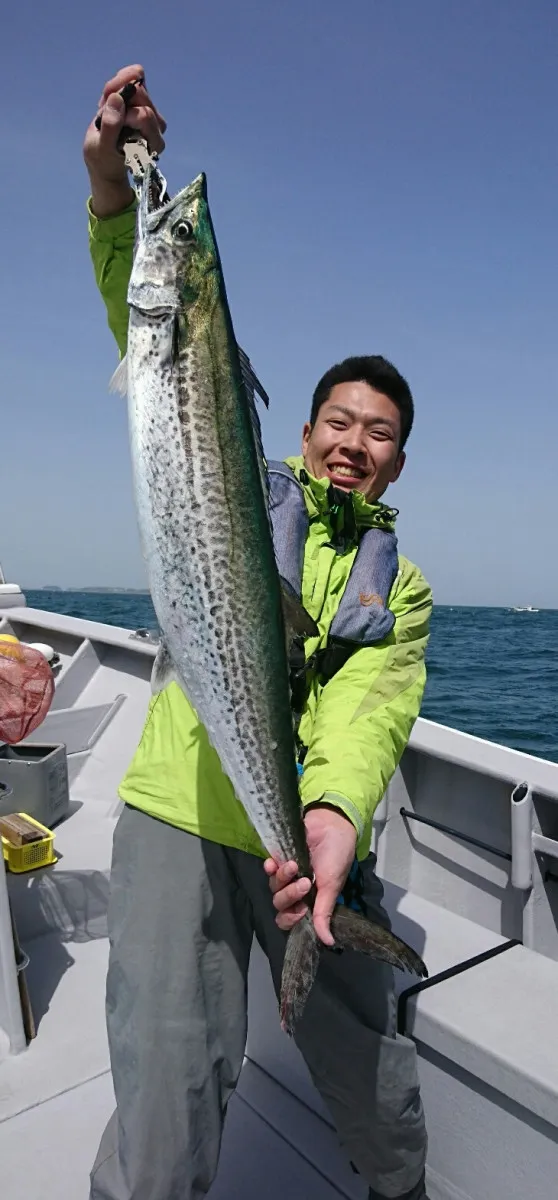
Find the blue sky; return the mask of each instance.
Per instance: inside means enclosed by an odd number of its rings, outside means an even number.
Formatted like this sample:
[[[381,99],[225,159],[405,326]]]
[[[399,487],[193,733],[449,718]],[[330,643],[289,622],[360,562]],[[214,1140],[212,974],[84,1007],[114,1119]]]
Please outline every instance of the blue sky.
[[[421,565],[441,603],[558,605],[557,505],[558,257],[556,114],[558,110],[558,8],[554,0],[294,0],[185,5],[173,3],[85,6],[53,0],[47,5],[11,4],[3,20],[4,60],[1,312],[2,410],[2,513],[0,553],[7,575],[23,584],[142,586],[145,581],[133,508],[125,404],[107,392],[117,355],[93,281],[86,241],[87,180],[81,157],[81,142],[104,81],[125,63],[139,61],[169,125],[163,167],[173,191],[205,169],[235,327],[272,397],[272,410],[263,418],[265,447],[272,457],[296,452],[314,384],[330,363],[350,353],[385,353],[408,376],[418,413],[405,473],[387,498],[399,508],[399,549]]]

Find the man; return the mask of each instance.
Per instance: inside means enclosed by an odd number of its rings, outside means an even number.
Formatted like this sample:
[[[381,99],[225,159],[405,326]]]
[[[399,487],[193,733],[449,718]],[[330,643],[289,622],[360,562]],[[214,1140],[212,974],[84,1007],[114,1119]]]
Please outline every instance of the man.
[[[107,988],[107,1018],[117,1111],[106,1129],[92,1174],[91,1200],[194,1200],[207,1194],[216,1173],[224,1115],[242,1065],[246,1031],[246,975],[254,932],[268,957],[276,990],[279,986],[286,932],[304,915],[308,880],[296,880],[296,865],[267,861],[262,847],[186,697],[174,682],[151,702],[140,745],[119,791],[126,804],[115,832],[109,916],[111,951]],[[378,500],[400,475],[414,408],[408,385],[384,358],[346,359],[319,382],[303,433],[302,458],[288,460],[287,476],[296,482],[308,524],[301,581],[302,601],[320,627],[320,650],[299,674],[301,715],[298,736],[302,802],[317,891],[313,917],[317,933],[326,946],[334,944],[328,922],[338,895],[362,905],[371,918],[388,923],[369,848],[372,816],[399,761],[420,708],[425,679],[424,657],[431,609],[431,591],[417,568],[400,556],[383,605],[376,583],[377,562],[367,561],[370,587],[357,598],[356,609],[378,604],[390,633],[351,644],[329,637],[367,530],[390,529],[396,514]],[[295,1036],[315,1083],[331,1112],[347,1155],[369,1184],[371,1200],[424,1200],[425,1133],[413,1042],[396,1036],[392,969],[350,953],[323,953],[315,985]],[[118,90],[144,73],[138,65],[121,70],[103,89],[101,130],[90,124],[83,150],[90,177],[90,246],[96,277],[121,354],[125,351],[128,319],[126,293],[134,245],[135,200],[116,141],[124,124],[139,130],[153,151],[162,152],[165,123],[142,85],[126,108]]]

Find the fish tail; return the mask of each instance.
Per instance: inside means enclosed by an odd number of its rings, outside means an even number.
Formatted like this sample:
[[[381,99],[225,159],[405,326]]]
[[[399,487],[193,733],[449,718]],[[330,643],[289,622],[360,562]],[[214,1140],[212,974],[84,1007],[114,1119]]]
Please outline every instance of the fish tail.
[[[402,940],[382,925],[373,922],[360,913],[345,905],[337,905],[333,914],[330,927],[337,947],[341,949],[352,949],[403,970],[411,972],[423,977],[428,977],[428,971],[421,957]]]
[[[367,917],[345,905],[337,905],[331,919],[331,930],[335,940],[337,950],[351,949],[422,977],[428,977],[428,971],[421,957],[409,946],[384,926],[370,921]],[[282,974],[280,1002],[281,1028],[292,1037],[297,1022],[301,1016],[316,977],[322,945],[316,933],[311,915],[307,914],[300,922],[295,925],[288,936]]]
[[[318,967],[320,952],[320,943],[311,917],[308,913],[302,920],[295,925],[288,936],[282,973],[280,1003],[281,1026],[284,1031],[292,1036],[296,1024],[302,1013],[314,982]]]

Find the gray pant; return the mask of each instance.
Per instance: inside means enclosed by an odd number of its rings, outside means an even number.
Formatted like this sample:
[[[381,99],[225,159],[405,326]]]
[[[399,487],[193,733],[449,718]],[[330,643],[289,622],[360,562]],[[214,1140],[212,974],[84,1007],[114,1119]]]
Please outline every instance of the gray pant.
[[[225,1110],[240,1073],[245,1048],[247,971],[254,932],[269,960],[276,992],[279,986],[286,937],[276,926],[269,885],[259,858],[185,833],[127,806],[121,814],[114,837],[109,924],[111,948],[107,987],[107,1021],[117,1110],[104,1133],[92,1174],[91,1200],[197,1200],[208,1193],[217,1169]],[[295,1038],[318,1089],[333,1118],[346,1153],[372,1188],[371,1196],[420,1200],[424,1195],[422,1179],[426,1149],[424,1120],[419,1091],[414,1043],[395,1035],[395,1001],[391,969],[355,954],[323,954],[315,984]],[[372,919],[389,920],[381,906],[383,890],[375,875],[372,855],[364,866],[366,907]]]

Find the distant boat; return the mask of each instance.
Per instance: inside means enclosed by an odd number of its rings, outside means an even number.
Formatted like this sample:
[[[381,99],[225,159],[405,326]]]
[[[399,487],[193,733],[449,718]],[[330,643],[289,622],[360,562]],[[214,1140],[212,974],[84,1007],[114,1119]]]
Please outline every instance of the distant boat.
[[[517,612],[524,612],[537,613],[541,610],[532,606],[516,607],[514,606],[510,611]]]

